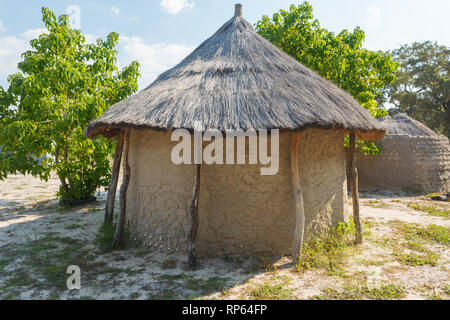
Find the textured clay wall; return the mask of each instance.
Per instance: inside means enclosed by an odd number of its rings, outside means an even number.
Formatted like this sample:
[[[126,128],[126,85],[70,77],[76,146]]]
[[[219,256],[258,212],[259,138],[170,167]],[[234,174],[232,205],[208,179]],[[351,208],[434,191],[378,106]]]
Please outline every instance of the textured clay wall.
[[[425,192],[438,192],[450,190],[450,145],[449,140],[445,137],[415,137],[403,135],[390,135],[379,142],[385,150],[378,156],[360,156],[358,160],[359,176],[360,184],[362,188],[373,188],[402,190],[406,188],[411,188]]]
[[[280,136],[280,165],[278,174],[273,176],[260,176],[260,165],[202,165],[199,211],[200,218],[198,251],[202,255],[237,254],[276,254],[289,253],[294,235],[294,206],[291,188],[289,154],[291,133],[283,132]],[[127,214],[133,236],[146,244],[166,251],[170,249],[185,252],[186,245],[188,206],[192,191],[193,165],[176,166],[171,163],[170,156],[171,149],[176,143],[170,142],[170,133],[151,131],[145,131],[133,131],[131,138],[130,158],[131,172],[130,186],[127,194],[128,200]],[[328,227],[346,219],[345,205],[346,196],[345,158],[343,148],[343,136],[342,132],[311,129],[301,133],[300,156],[301,180],[305,202],[306,228],[307,235],[324,230]]]
[[[192,192],[193,166],[176,166],[171,163],[171,150],[175,143],[170,142],[170,134],[166,132],[143,130],[131,130],[129,158],[130,164],[130,181],[127,193],[127,216],[132,237],[146,245],[165,251],[180,249],[184,250],[186,246],[188,200]]]

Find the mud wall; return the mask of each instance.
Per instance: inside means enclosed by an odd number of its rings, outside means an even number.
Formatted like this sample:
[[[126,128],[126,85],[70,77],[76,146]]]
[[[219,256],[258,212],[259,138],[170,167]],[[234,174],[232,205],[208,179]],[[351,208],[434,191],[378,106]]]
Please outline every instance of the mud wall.
[[[428,193],[446,191],[450,191],[450,145],[449,140],[445,137],[416,137],[404,135],[392,135],[385,138],[379,142],[385,150],[377,156],[366,156],[360,155],[358,159],[359,179],[361,188],[373,188],[397,190],[403,190],[410,189]]]
[[[291,189],[289,155],[291,139],[291,132],[280,133],[280,162],[278,175],[260,176],[260,165],[202,165],[199,212],[200,223],[199,228],[198,252],[202,255],[239,254],[275,254],[290,253],[294,232],[294,202]],[[134,130],[131,135],[130,152],[131,179],[127,195],[128,199],[127,214],[132,236],[146,245],[165,251],[178,251],[185,252],[188,220],[188,208],[192,190],[194,166],[190,165],[177,166],[171,163],[170,153],[176,142],[170,142],[170,133],[146,130]],[[342,132],[329,130],[309,129],[301,133],[299,162],[301,180],[305,203],[306,235],[323,231],[328,227],[346,219],[346,188],[345,161]]]

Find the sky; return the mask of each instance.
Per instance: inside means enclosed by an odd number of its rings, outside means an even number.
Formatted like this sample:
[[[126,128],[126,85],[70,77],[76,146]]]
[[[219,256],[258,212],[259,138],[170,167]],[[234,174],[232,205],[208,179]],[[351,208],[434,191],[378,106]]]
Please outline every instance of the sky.
[[[8,75],[16,72],[21,53],[29,49],[29,41],[45,31],[42,20],[41,7],[46,6],[57,14],[69,14],[72,26],[81,29],[88,41],[92,41],[113,31],[120,34],[118,62],[120,68],[135,60],[140,62],[142,76],[139,80],[139,90],[145,88],[161,73],[177,64],[233,16],[235,3],[240,2],[243,6],[243,17],[254,25],[263,15],[271,16],[280,9],[288,9],[291,4],[299,4],[304,1],[284,0],[136,0],[131,1],[107,0],[21,0],[17,1],[0,0],[0,85],[6,88]],[[431,40],[450,47],[450,0],[309,0],[314,9],[314,16],[320,21],[321,26],[335,32],[360,26],[366,33],[365,47],[371,50],[389,50],[410,42]]]

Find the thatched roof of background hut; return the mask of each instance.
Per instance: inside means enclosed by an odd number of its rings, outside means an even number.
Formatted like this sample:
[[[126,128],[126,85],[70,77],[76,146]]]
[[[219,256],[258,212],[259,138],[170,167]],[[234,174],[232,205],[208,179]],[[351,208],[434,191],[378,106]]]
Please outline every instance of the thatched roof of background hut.
[[[410,117],[403,113],[397,113],[397,114],[385,117],[385,119],[381,122],[387,129],[387,133],[390,135],[399,135],[422,136],[430,136],[435,137],[438,135],[426,126],[418,121]]]
[[[92,137],[99,135],[110,137],[116,135],[118,130],[128,127],[162,129],[168,130],[179,128],[193,129],[198,127],[197,123],[201,122],[205,128],[224,130],[229,129],[285,129],[296,130],[312,127],[329,129],[333,128],[356,132],[357,136],[366,139],[381,139],[385,134],[385,128],[375,119],[348,93],[301,64],[256,33],[253,26],[243,19],[238,9],[236,15],[227,22],[211,37],[204,42],[179,64],[162,74],[148,87],[139,93],[112,106],[98,119],[90,123],[86,131],[87,136]]]

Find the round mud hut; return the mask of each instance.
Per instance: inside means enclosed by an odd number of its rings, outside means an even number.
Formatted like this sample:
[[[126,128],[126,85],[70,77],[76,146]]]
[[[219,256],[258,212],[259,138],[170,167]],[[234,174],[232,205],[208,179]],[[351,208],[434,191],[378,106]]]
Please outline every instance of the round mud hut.
[[[382,139],[386,130],[347,93],[301,64],[256,33],[252,26],[241,15],[241,5],[236,5],[234,16],[179,64],[159,76],[149,87],[109,108],[101,117],[91,122],[86,129],[87,136],[93,138],[99,135],[110,138],[118,136],[118,140],[105,217],[111,219],[120,160],[123,154],[123,181],[120,193],[121,204],[115,238],[120,238],[121,227],[128,222],[132,237],[158,250],[183,252],[188,254],[190,263],[195,260],[195,255],[212,256],[223,254],[261,254],[278,255],[292,253],[296,258],[304,237],[316,232],[321,232],[346,219],[347,184],[344,145],[344,134],[368,140]],[[257,132],[260,139],[262,130],[268,130],[266,139],[259,140],[258,153],[262,148],[261,141],[266,141],[273,156],[278,156],[277,174],[261,175],[262,163],[251,163],[251,134],[245,139],[245,160],[233,165],[223,159],[211,164],[187,163],[177,164],[172,161],[173,150],[180,143],[172,134],[180,129],[193,134],[191,138],[194,145],[195,134],[207,129],[222,133],[239,130]],[[229,155],[228,142],[238,140],[228,137],[224,154]],[[271,144],[275,137],[279,145]]]
[[[369,156],[359,155],[358,164],[359,180],[361,188],[370,189],[400,190],[417,193],[445,192],[450,190],[450,146],[449,139],[444,136],[439,136],[426,126],[403,113],[387,116],[381,123],[387,130],[387,136],[379,142],[383,149],[377,156]]]

